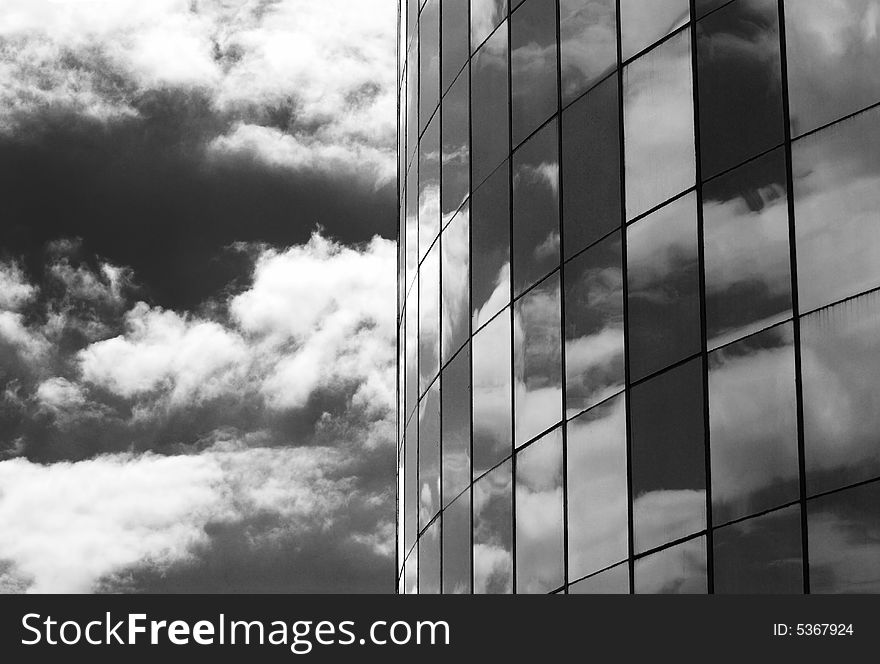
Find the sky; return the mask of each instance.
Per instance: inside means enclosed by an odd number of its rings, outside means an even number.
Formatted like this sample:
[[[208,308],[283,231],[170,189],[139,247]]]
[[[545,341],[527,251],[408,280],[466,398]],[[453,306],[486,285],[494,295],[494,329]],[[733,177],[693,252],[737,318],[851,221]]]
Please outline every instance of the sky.
[[[386,0],[3,0],[0,11],[0,592],[391,592],[394,586],[395,290],[395,140],[396,2]]]

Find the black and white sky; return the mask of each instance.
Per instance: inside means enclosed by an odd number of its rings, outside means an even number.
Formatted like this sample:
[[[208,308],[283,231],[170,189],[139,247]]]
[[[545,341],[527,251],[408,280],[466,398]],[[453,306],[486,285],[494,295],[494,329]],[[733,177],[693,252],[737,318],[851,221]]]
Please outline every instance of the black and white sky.
[[[0,5],[0,592],[379,592],[393,590],[395,286],[395,1],[387,0],[4,0]]]

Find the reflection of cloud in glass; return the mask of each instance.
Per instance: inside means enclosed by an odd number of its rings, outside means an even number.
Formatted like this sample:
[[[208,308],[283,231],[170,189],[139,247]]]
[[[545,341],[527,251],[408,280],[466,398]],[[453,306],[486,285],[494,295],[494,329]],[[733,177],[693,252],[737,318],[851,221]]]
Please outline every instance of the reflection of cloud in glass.
[[[435,244],[422,264],[419,269],[419,390],[421,394],[436,376],[439,371],[440,291],[440,259],[439,245]]]
[[[560,0],[561,71],[564,103],[573,99],[614,68],[616,64],[616,13],[614,0]]]
[[[492,31],[501,21],[507,10],[507,0],[471,0],[471,48],[473,49],[486,39]]]
[[[625,559],[628,554],[628,504],[625,397],[621,395],[568,423],[567,442],[569,578],[575,579],[597,571]]]
[[[469,333],[469,212],[466,205],[456,216],[443,233],[441,238],[442,276],[442,301],[441,322],[442,358],[445,363],[465,342]]]
[[[794,377],[794,350],[791,324],[760,334],[711,354],[709,360],[709,400],[713,520],[717,524],[759,512],[797,499],[799,494],[796,401]]]
[[[639,594],[690,594],[707,592],[706,537],[699,537],[635,561],[635,584],[634,591]]]
[[[802,311],[808,311],[880,285],[880,107],[854,117],[832,127],[795,142],[792,150],[800,307]]]
[[[511,593],[513,580],[511,517],[512,519],[512,488],[511,463],[508,461],[479,480],[473,487],[473,538],[474,592],[478,594],[485,593]]]
[[[624,116],[627,220],[632,218],[680,192],[693,186],[695,180],[694,121],[692,87],[692,70],[689,31],[684,31],[662,44],[624,69]]]
[[[551,433],[522,451],[517,457],[516,470],[516,571],[517,593],[542,593],[554,590],[563,584],[563,525],[562,432],[560,428]]]
[[[620,11],[622,55],[624,61],[689,21],[689,0],[651,0],[647,3],[643,0],[620,0]]]
[[[785,0],[785,13],[789,90],[793,133],[801,134],[880,100],[880,81],[876,69],[880,56],[880,7],[876,0],[852,0],[833,2],[826,0]]]
[[[805,459],[807,475],[807,490],[811,494],[880,475],[880,447],[876,444],[880,427],[880,393],[877,389],[877,378],[880,373],[880,294],[875,292],[808,316],[803,319],[801,333],[803,374]]]
[[[511,415],[511,348],[509,311],[505,311],[491,322],[473,338],[473,463],[475,475],[486,470],[509,455],[512,448]]]
[[[562,416],[561,343],[560,334],[560,283],[558,273],[541,283],[517,302],[514,311],[515,430],[515,441],[517,446],[524,444],[559,421]]]

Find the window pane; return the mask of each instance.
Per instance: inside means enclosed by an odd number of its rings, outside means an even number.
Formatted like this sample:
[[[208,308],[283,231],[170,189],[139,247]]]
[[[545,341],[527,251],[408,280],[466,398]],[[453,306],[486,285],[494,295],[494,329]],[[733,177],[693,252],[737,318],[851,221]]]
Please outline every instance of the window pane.
[[[419,394],[423,393],[439,372],[440,285],[439,260],[439,245],[435,244],[420,267],[419,278]]]
[[[877,388],[877,379],[880,374],[880,293],[876,292],[805,317],[801,328],[804,415],[805,457],[808,493],[813,494],[880,476],[880,447],[877,443],[880,429],[880,393]]]
[[[510,303],[510,192],[509,161],[500,166],[473,195],[471,212],[472,232],[472,326],[476,331]]]
[[[443,512],[443,539],[442,543],[443,553],[443,594],[466,594],[471,592],[471,508],[470,491],[460,497]]]
[[[442,0],[441,14],[442,28],[441,52],[442,90],[446,90],[461,70],[467,59],[469,54],[468,0]]]
[[[442,170],[443,185],[441,194],[443,219],[445,225],[467,197],[469,192],[470,153],[469,148],[469,99],[468,78],[466,70],[450,89],[443,101],[442,112],[442,139],[443,143]]]
[[[796,505],[785,509],[716,530],[713,535],[714,561],[714,592],[720,594],[795,594],[803,592],[803,575],[800,507]]]
[[[779,32],[776,0],[736,0],[698,23],[697,33],[698,69],[702,177],[707,178],[781,143],[784,137]]]
[[[424,258],[440,231],[440,157],[439,122],[436,116],[421,139],[419,157],[419,199],[418,203],[419,227],[419,236],[418,241],[420,261]]]
[[[471,0],[471,51],[475,50],[489,35],[495,27],[499,25],[506,15],[508,6],[507,0]]]
[[[704,185],[703,196],[706,290],[706,310],[708,347],[714,348],[787,319],[791,316],[791,279],[785,158],[784,151],[780,149],[743,166]]]
[[[508,46],[507,23],[504,23],[480,49],[472,61],[472,79],[471,94],[473,131],[472,136],[473,181],[476,186],[491,173],[493,169],[505,159],[509,151],[508,96]]]
[[[627,219],[631,219],[694,185],[696,172],[695,166],[691,52],[689,31],[684,31],[626,67],[624,71],[624,107],[626,202]],[[639,1],[640,10],[645,6]]]
[[[419,63],[420,67],[419,132],[423,131],[439,102],[440,29],[439,20],[439,0],[428,0],[419,18],[420,48]]]
[[[516,589],[518,594],[547,593],[563,585],[563,496],[562,435],[561,428],[556,430],[518,453],[516,467]]]
[[[809,131],[880,100],[880,78],[877,74],[877,64],[880,60],[880,41],[876,38],[880,25],[880,15],[874,0],[848,0],[844,2],[829,2],[825,0],[785,0],[785,23],[788,58],[788,73],[792,128],[795,135]]]
[[[616,30],[616,13],[615,0],[560,0],[560,19],[562,99],[564,105],[588,89],[604,76],[615,69],[617,61]]]
[[[444,364],[457,352],[466,341],[470,333],[469,272],[469,211],[466,205],[455,217],[443,233],[441,246],[442,268],[442,308],[441,312],[442,324],[442,360]]]
[[[406,204],[405,237],[406,263],[405,267],[406,277],[406,286],[407,292],[411,288],[416,276],[419,259],[418,233],[419,213],[418,164],[414,163],[406,176]]]
[[[405,446],[401,445],[398,449],[397,488],[397,492],[398,502],[396,512],[396,526],[397,530],[396,537],[396,554],[399,567],[396,571],[399,575],[402,570],[403,563],[406,553],[406,504],[407,496],[406,485]]]
[[[632,478],[635,552],[645,551],[704,529],[706,517],[705,443],[704,438],[702,361],[697,359],[632,388],[631,394],[632,442]]]
[[[568,417],[572,417],[623,389],[624,381],[624,331],[623,286],[620,233],[616,233],[583,253],[565,266],[565,354],[566,376],[566,412]]]
[[[562,143],[563,215],[565,254],[568,258],[621,225],[620,166],[618,83],[616,76],[607,79],[565,111],[562,117]]]
[[[418,455],[419,477],[419,526],[420,530],[430,522],[440,509],[440,406],[439,383],[435,381],[420,403],[419,410],[419,434]]]
[[[419,503],[418,450],[418,417],[414,417],[408,422],[405,438],[405,492],[404,503],[405,513],[404,517],[405,521],[405,549],[408,553],[415,543],[419,525]]]
[[[788,324],[760,333],[709,355],[709,399],[713,522],[718,525],[799,499],[799,492],[794,350],[792,325]]]
[[[622,56],[625,61],[689,21],[689,0],[625,0],[620,0],[620,12],[622,51]]]
[[[690,193],[627,228],[628,302],[630,345],[630,366],[633,380],[637,380],[700,351],[701,345],[698,245],[695,194]]]
[[[470,351],[469,347],[465,347],[444,370],[441,376],[442,414],[443,496],[444,504],[451,502],[469,485],[471,478],[470,458],[471,428]]]
[[[405,315],[406,376],[406,393],[405,397],[406,409],[406,417],[409,418],[417,407],[418,399],[418,316],[417,301],[418,289],[414,288],[410,295],[406,306]]]
[[[556,273],[517,301],[514,311],[515,441],[517,446],[522,445],[548,429],[562,419],[561,334],[560,276]]]
[[[558,151],[558,125],[556,119],[535,134],[513,157],[513,262],[514,296],[518,295],[555,269],[560,264],[559,241],[559,210],[558,187],[559,168]]]
[[[568,423],[567,460],[569,563],[569,579],[576,579],[626,559],[628,555],[628,495],[625,397],[620,395]]]
[[[507,457],[512,452],[511,369],[511,339],[509,309],[492,321],[474,337],[472,362],[473,380],[473,471],[475,478]]]
[[[629,567],[626,563],[612,568],[569,586],[569,594],[629,594]]]
[[[859,115],[794,143],[792,156],[793,164],[800,311],[808,311],[866,290],[880,286],[880,159],[880,107]]]
[[[419,594],[438,594],[440,590],[440,521],[438,518],[420,538],[418,551],[419,569]]]
[[[404,585],[406,594],[418,594],[418,556],[417,551],[413,551],[410,555],[405,564],[404,579]]]
[[[418,37],[416,36],[413,41],[408,54],[407,87],[407,154],[406,161],[408,165],[416,151],[419,136],[418,105],[419,80],[418,55]]]
[[[473,486],[473,536],[474,594],[506,594],[512,592],[513,569],[512,552],[512,479],[511,462],[508,461],[483,477]]]
[[[635,561],[634,570],[634,591],[638,594],[703,594],[708,591],[706,561],[706,537],[699,537]]]
[[[880,593],[880,484],[874,483],[840,492],[807,503],[811,593]]]
[[[556,0],[529,0],[512,14],[510,21],[511,39],[511,80],[513,136],[513,144],[517,145],[556,111],[558,106],[557,87]]]

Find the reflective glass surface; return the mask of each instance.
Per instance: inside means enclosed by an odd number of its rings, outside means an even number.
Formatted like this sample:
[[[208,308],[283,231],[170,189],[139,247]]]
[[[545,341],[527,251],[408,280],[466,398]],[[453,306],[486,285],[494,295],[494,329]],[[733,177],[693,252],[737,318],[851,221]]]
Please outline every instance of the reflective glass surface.
[[[510,24],[511,56],[512,136],[514,146],[518,144],[547,119],[556,112],[558,105],[557,83],[556,0],[528,0],[511,15]]]
[[[476,331],[490,320],[510,302],[510,178],[508,162],[504,162],[473,194],[471,212],[472,233],[471,240],[472,298],[472,329]]]
[[[690,193],[627,227],[628,322],[630,366],[634,381],[696,353],[701,350],[700,301],[696,198],[695,193]]]
[[[419,278],[419,353],[419,394],[423,393],[434,379],[439,371],[440,349],[439,337],[440,323],[440,258],[439,244],[435,244],[420,267]]]
[[[769,326],[791,317],[791,282],[786,164],[784,151],[780,148],[705,184],[703,188],[703,214],[707,333],[709,348],[713,348]]]
[[[465,205],[443,232],[441,240],[441,356],[443,365],[456,353],[467,340],[470,333],[470,313],[469,290],[470,286],[469,255],[469,244],[470,220],[469,209]]]
[[[623,389],[624,385],[624,312],[623,281],[620,233],[615,233],[584,252],[566,264],[564,274],[566,415],[572,417]]]
[[[513,571],[512,476],[511,463],[509,460],[483,477],[473,485],[473,560],[474,594],[502,594],[511,593],[513,588]]]
[[[508,12],[508,0],[471,0],[471,47],[472,51],[478,47],[502,21]]]
[[[713,520],[716,525],[766,510],[798,499],[799,495],[794,343],[792,325],[787,324],[758,334],[709,354],[709,402]]]
[[[469,139],[469,92],[467,71],[464,71],[451,87],[443,99],[441,113],[442,135],[442,172],[443,184],[441,196],[441,209],[444,227],[469,195],[470,144]]]
[[[471,480],[470,456],[471,450],[471,402],[470,379],[471,359],[468,345],[446,366],[441,375],[442,464],[443,496],[444,504],[448,504],[467,488]]]
[[[410,555],[405,564],[403,581],[404,591],[407,594],[414,594],[418,593],[418,556],[417,551],[413,551]]]
[[[626,192],[626,216],[630,219],[645,212],[694,185],[696,173],[695,161],[692,68],[689,31],[683,31],[624,68],[624,137]]]
[[[562,208],[566,259],[621,225],[620,144],[618,92],[618,78],[614,76],[605,80],[562,113]]]
[[[518,453],[516,463],[516,527],[515,531],[516,547],[516,592],[520,594],[547,593],[563,585],[563,549],[564,545],[563,516],[563,457],[561,429],[556,429]]]
[[[713,534],[714,562],[714,593],[721,594],[794,594],[803,592],[803,575],[800,507],[797,505],[715,530]]]
[[[441,85],[443,92],[447,89],[461,70],[467,60],[469,53],[469,24],[468,20],[469,6],[468,0],[441,0]]]
[[[706,527],[706,495],[703,384],[700,359],[696,359],[634,387],[631,392],[632,452],[632,490],[635,552],[643,552],[700,531]]]
[[[703,594],[708,591],[706,537],[700,537],[660,551],[635,561],[634,570],[634,592],[638,594]]]
[[[872,288],[880,287],[880,106],[795,142],[792,149],[800,311],[805,312]]]
[[[801,325],[805,455],[807,492],[811,495],[874,477],[880,476],[880,446],[877,441],[880,428],[880,391],[876,388],[880,371],[880,293],[874,292],[805,317]]]
[[[511,364],[511,340],[509,310],[502,313],[474,336],[472,344],[473,400],[473,470],[475,478],[508,456],[512,451]]]
[[[417,405],[418,399],[418,343],[417,339],[418,327],[418,311],[417,307],[418,289],[414,288],[407,302],[405,312],[405,336],[404,341],[406,353],[405,382],[405,419],[410,418]]]
[[[419,432],[418,455],[419,479],[419,529],[423,529],[434,517],[440,509],[440,466],[441,460],[440,437],[440,398],[439,381],[434,382],[419,404]]]
[[[507,23],[505,22],[479,50],[474,56],[471,66],[471,116],[473,125],[472,132],[472,177],[475,186],[482,182],[506,157],[509,151],[509,116],[508,44]]]
[[[784,136],[779,27],[777,12],[778,0],[737,0],[700,21],[697,26],[698,78],[702,177],[706,178],[733,166],[782,142]]]
[[[629,564],[621,564],[573,584],[568,589],[569,594],[629,594]]]
[[[687,23],[690,15],[689,0],[620,0],[620,13],[622,57],[626,60]]]
[[[616,67],[617,53],[616,31],[617,27],[615,0],[559,0],[560,20],[562,100],[563,106],[576,98]]]
[[[467,594],[471,592],[471,503],[470,490],[459,497],[444,511],[442,524],[443,530],[442,549],[443,547],[442,588],[444,594]]]
[[[404,551],[409,552],[415,544],[419,526],[419,492],[418,439],[418,417],[413,417],[407,425],[405,440],[405,465],[404,498],[403,503],[405,512],[404,517]]]
[[[808,528],[810,540],[810,588],[812,593],[880,593],[880,483],[873,483],[833,494],[807,502]]]
[[[514,296],[517,296],[557,267],[560,261],[559,194],[558,121],[554,120],[539,131],[513,155],[513,272]]]
[[[440,0],[428,0],[419,17],[419,65],[420,69],[419,84],[419,132],[423,131],[439,102],[440,84]]]
[[[420,537],[418,551],[418,569],[419,585],[418,590],[419,594],[439,594],[441,589],[440,530],[440,521],[436,520]]]
[[[554,274],[523,296],[514,306],[514,389],[515,445],[520,446],[546,430],[562,419],[562,368],[560,328],[561,303],[559,274]]]
[[[440,231],[441,222],[440,201],[440,127],[439,116],[435,116],[420,141],[418,177],[419,181],[418,216],[419,224],[418,234],[419,260],[423,259],[432,245]]]
[[[567,458],[569,579],[576,579],[595,572],[627,558],[628,554],[628,501],[625,397],[620,395],[586,412],[567,424]]]
[[[880,80],[876,68],[880,58],[880,14],[875,0],[847,0],[843,2],[829,2],[825,0],[785,0],[785,11],[790,109],[793,134],[799,135],[880,101]]]

